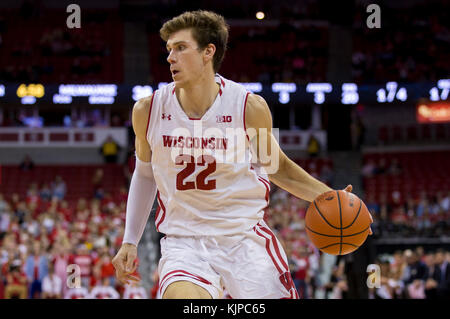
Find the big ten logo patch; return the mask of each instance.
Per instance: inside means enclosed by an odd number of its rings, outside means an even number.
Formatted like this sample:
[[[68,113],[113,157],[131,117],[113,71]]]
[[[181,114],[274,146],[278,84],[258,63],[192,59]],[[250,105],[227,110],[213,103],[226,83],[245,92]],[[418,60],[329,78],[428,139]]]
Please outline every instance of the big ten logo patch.
[[[220,115],[216,116],[216,122],[219,123],[228,123],[232,122],[232,116],[226,115]]]

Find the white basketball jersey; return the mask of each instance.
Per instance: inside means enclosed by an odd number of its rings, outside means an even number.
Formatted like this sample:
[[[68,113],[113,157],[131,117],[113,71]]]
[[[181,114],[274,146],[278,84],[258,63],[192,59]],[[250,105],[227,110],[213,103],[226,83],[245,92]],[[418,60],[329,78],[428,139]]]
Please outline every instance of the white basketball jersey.
[[[220,91],[212,105],[200,119],[189,118],[180,105],[175,92],[175,86],[173,82],[154,92],[151,103],[147,131],[147,139],[152,151],[152,167],[158,190],[157,199],[159,205],[155,222],[158,231],[168,235],[189,236],[216,235],[231,235],[250,229],[263,218],[263,209],[268,205],[270,184],[267,175],[259,172],[257,165],[252,164],[252,155],[245,130],[244,113],[249,92],[241,85],[217,75],[215,79],[220,86]]]

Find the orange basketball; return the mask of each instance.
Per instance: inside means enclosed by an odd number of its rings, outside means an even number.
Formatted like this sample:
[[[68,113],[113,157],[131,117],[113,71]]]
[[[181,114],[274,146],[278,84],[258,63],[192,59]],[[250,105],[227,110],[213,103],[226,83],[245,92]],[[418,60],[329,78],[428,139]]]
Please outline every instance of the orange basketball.
[[[370,231],[370,225],[372,222],[372,218],[366,206],[361,199],[357,196],[349,192],[341,190],[337,191],[333,190],[320,195],[312,202],[307,211],[305,221],[307,235],[315,246],[323,252],[334,255],[344,255],[352,252],[359,248],[365,241]]]

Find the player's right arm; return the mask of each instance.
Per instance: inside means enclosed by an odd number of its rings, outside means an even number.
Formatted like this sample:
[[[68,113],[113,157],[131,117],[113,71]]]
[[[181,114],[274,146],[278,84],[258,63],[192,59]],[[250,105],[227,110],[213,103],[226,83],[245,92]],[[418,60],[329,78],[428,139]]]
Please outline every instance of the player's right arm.
[[[141,99],[136,102],[133,108],[132,117],[132,123],[136,138],[135,141],[136,155],[141,161],[146,162],[151,162],[151,155],[152,155],[149,143],[148,144],[146,133],[147,135],[147,126],[149,115],[152,96]]]
[[[151,165],[151,149],[147,139],[147,128],[149,117],[150,107],[153,96],[141,99],[134,104],[132,115],[132,123],[135,134],[136,162],[136,166],[131,179],[127,202],[125,228],[124,238],[120,249],[112,262],[116,270],[116,277],[123,283],[129,284],[129,280],[134,281],[139,281],[139,279],[131,275],[136,270],[137,246],[144,231],[156,194],[156,183],[153,176],[153,171]]]

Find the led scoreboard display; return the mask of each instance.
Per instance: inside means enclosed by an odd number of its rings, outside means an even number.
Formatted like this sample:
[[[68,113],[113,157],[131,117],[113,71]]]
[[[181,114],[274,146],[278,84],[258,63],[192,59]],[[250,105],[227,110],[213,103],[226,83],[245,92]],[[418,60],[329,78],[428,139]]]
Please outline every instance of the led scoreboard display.
[[[290,103],[305,104],[332,104],[353,105],[359,103],[373,103],[386,104],[410,102],[414,103],[423,98],[435,102],[448,100],[450,88],[450,79],[441,79],[435,82],[413,83],[399,83],[392,81],[380,84],[360,85],[353,83],[334,84],[325,82],[301,84],[293,83],[281,83],[263,84],[258,82],[248,83],[241,83],[251,92],[260,94],[270,103],[286,104]],[[95,105],[124,105],[133,103],[139,99],[147,96],[168,83],[159,83],[155,85],[136,85],[96,84],[71,84],[49,85],[36,83],[28,84],[12,84],[0,83],[0,105],[7,103],[13,104],[36,105],[42,103],[59,105],[63,104],[68,105],[85,103]]]

